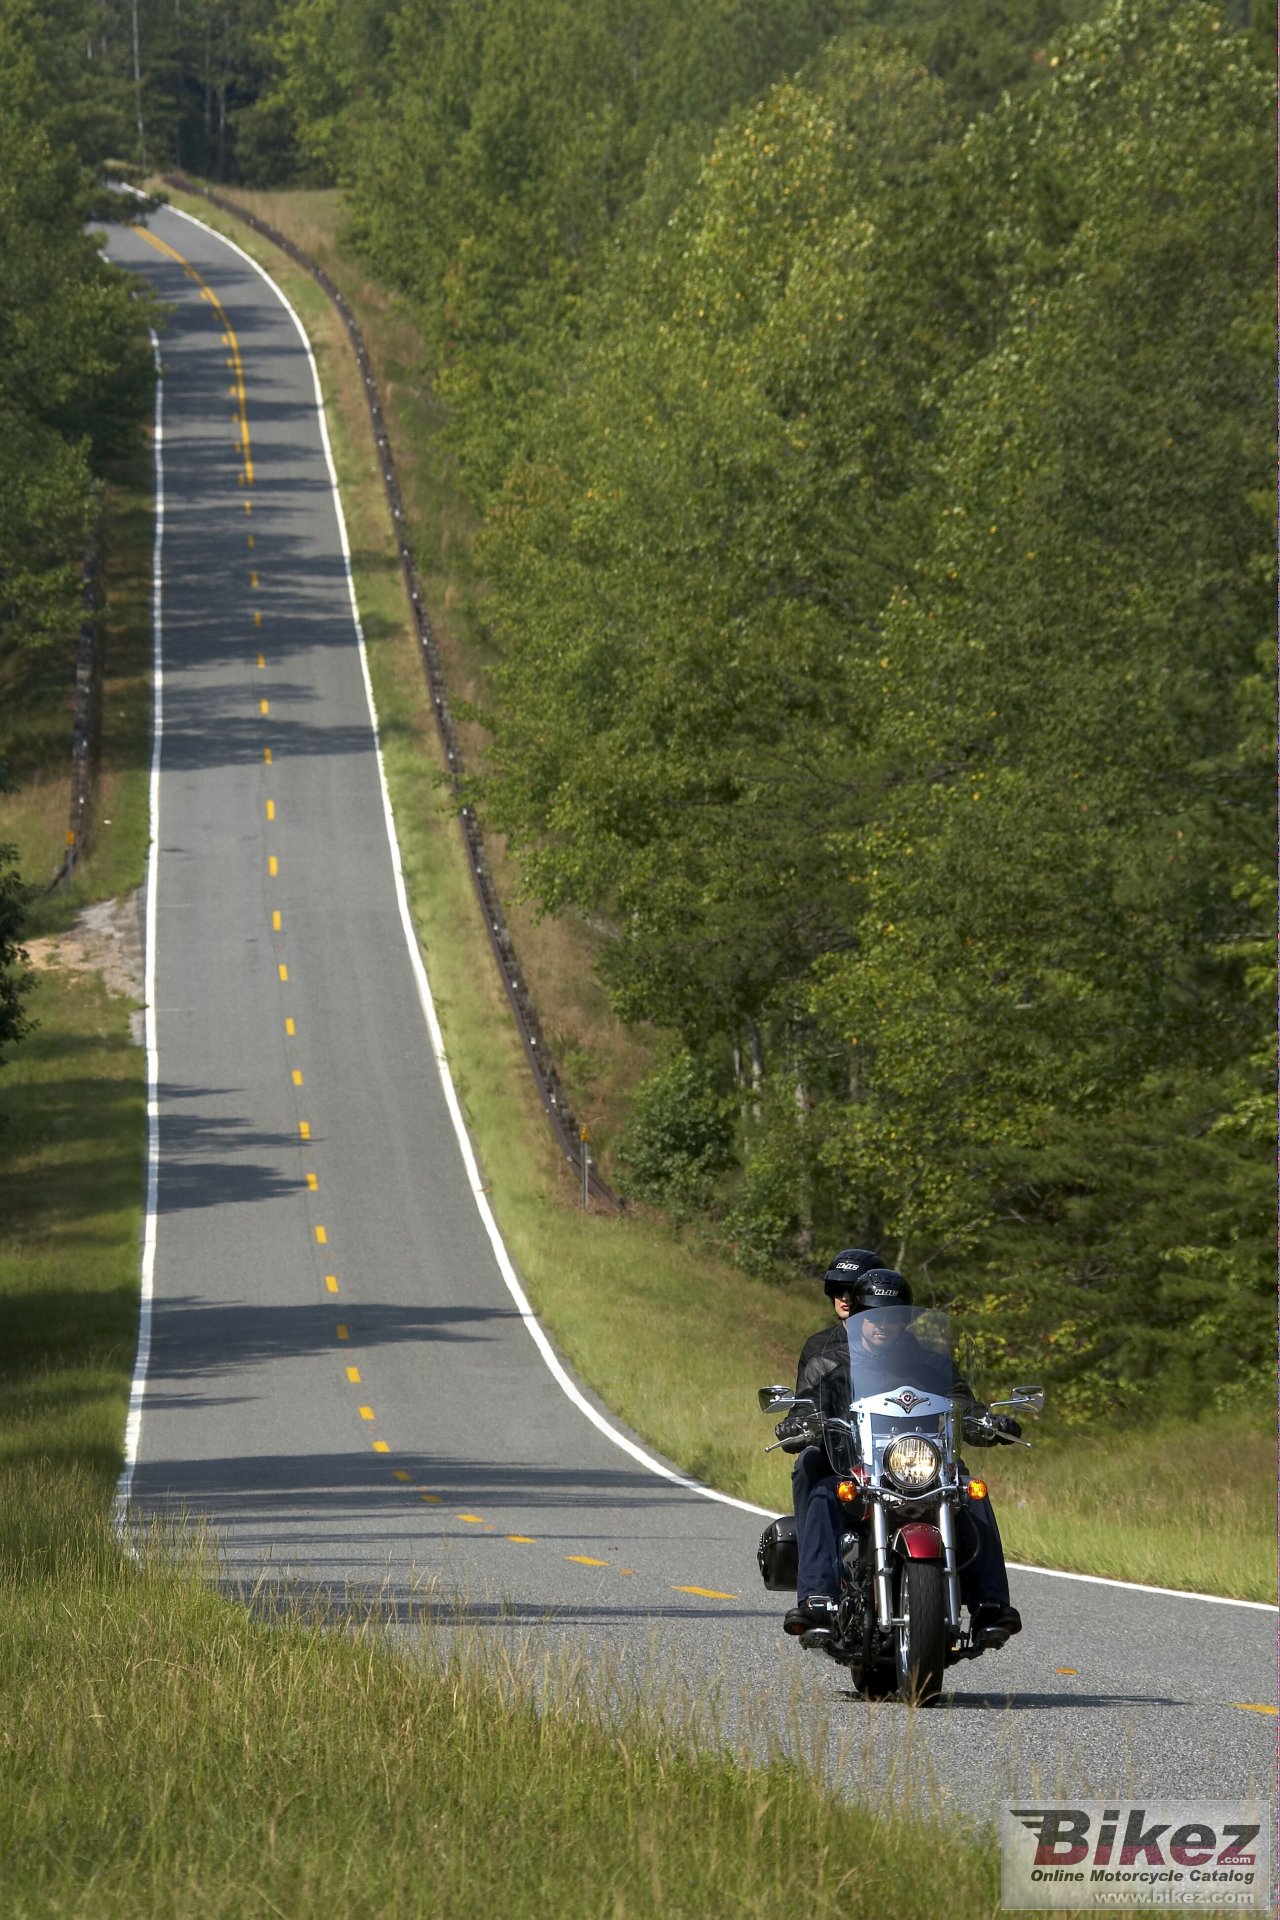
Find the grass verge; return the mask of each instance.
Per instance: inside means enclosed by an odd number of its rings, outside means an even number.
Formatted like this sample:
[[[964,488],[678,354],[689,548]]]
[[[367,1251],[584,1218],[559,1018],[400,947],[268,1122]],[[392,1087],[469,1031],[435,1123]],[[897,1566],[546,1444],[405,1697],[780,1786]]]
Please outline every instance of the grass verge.
[[[810,1288],[751,1279],[719,1259],[701,1238],[640,1214],[615,1219],[582,1213],[536,1104],[475,905],[459,834],[438,782],[441,764],[417,652],[412,641],[358,373],[337,316],[318,287],[267,241],[204,202],[174,194],[173,201],[235,240],[264,264],[298,309],[311,336],[329,413],[397,825],[413,907],[455,1076],[501,1225],[543,1322],[578,1373],[625,1423],[680,1467],[728,1491],[778,1509],[790,1500],[785,1459],[761,1454],[767,1434],[754,1407],[753,1387],[765,1379],[788,1379],[802,1339],[821,1321],[825,1304]],[[983,1458],[1011,1559],[1247,1598],[1275,1600],[1275,1444],[1270,1425],[1254,1419],[1091,1440],[1056,1430],[1050,1418],[1035,1453]],[[424,583],[444,655],[471,694],[483,667],[479,642],[457,610],[469,590],[465,550],[472,526],[437,440],[439,425],[411,324],[343,249],[336,193],[241,193],[248,209],[287,233],[325,265],[359,317],[382,387]],[[590,957],[574,970],[571,945],[544,949],[542,976],[524,959],[550,1034],[592,1031],[581,1050],[590,1063],[617,1042],[580,988]],[[1197,1509],[1204,1537],[1189,1547],[1185,1467],[1214,1436],[1235,1435],[1233,1486]]]

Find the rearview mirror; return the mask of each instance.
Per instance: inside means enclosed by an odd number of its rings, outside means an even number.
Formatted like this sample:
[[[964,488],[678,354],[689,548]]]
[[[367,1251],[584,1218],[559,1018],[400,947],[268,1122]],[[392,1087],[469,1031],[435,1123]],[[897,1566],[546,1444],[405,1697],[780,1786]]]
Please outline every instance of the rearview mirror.
[[[794,1398],[789,1388],[779,1385],[761,1387],[758,1391],[758,1403],[760,1411],[767,1413],[778,1411],[793,1406]]]
[[[1017,1412],[1024,1412],[1038,1415],[1044,1411],[1045,1393],[1043,1386],[1014,1386],[1010,1399],[1010,1405]]]

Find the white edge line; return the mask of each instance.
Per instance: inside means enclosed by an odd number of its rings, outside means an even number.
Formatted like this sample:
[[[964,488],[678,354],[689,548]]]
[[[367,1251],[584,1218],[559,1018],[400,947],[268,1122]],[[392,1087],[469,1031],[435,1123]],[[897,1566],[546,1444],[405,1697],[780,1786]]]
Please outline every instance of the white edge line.
[[[1097,1584],[1130,1592],[1158,1595],[1212,1604],[1227,1605],[1275,1613],[1280,1610],[1275,1604],[1250,1601],[1233,1597],[1201,1593],[1189,1590],[1176,1589],[1018,1563],[1008,1562],[1010,1570],[1059,1579]]]
[[[588,1401],[569,1376],[536,1317],[520,1283],[483,1188],[476,1158],[453,1082],[436,1011],[409,906],[381,746],[377,712],[354,584],[346,525],[328,431],[323,397],[311,344],[299,315],[269,273],[241,247],[196,217],[171,206],[165,210],[203,229],[249,264],[280,301],[295,326],[310,367],[322,444],[329,474],[374,745],[400,918],[446,1102],[474,1199],[504,1282],[519,1314],[550,1372],[569,1399],[609,1440],[650,1471],[689,1492],[771,1519],[772,1511],[718,1492],[669,1468],[620,1432]]]
[[[521,1318],[553,1377],[569,1399],[605,1437],[650,1471],[689,1492],[769,1519],[776,1511],[727,1495],[670,1469],[620,1432],[586,1399],[566,1371],[536,1317],[520,1283],[482,1185],[475,1156],[453,1082],[416,931],[410,913],[392,807],[385,772],[375,703],[353,578],[345,519],[327,427],[324,402],[311,344],[299,315],[267,270],[235,242],[189,213],[168,205],[166,211],[197,226],[236,253],[262,278],[284,307],[298,332],[312,375],[319,427],[331,484],[353,620],[374,741],[384,813],[401,921],[445,1097],[475,1202],[504,1281]],[[1273,1611],[1267,1604],[1191,1593],[1012,1563],[1012,1569],[1140,1592]],[[148,957],[151,953],[152,886],[148,900]]]
[[[149,780],[149,848],[146,881],[145,964],[145,1018],[147,1118],[147,1155],[137,1351],[130,1390],[124,1447],[124,1462],[115,1493],[114,1520],[117,1532],[122,1534],[127,1522],[132,1483],[138,1454],[150,1353],[156,1246],[158,1177],[158,1052],[155,989],[160,783],[159,779],[162,732],[162,553],[164,520],[163,415],[163,376],[159,342],[155,330],[149,330],[156,375],[153,452],[154,472],[154,519],[152,599],[152,751]]]

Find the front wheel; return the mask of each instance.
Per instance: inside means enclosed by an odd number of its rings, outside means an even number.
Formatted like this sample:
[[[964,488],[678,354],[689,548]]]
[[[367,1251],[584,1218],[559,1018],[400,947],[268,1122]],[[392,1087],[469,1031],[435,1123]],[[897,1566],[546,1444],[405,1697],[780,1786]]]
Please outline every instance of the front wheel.
[[[944,1571],[940,1562],[905,1560],[899,1566],[897,1611],[901,1622],[895,1629],[895,1663],[900,1698],[915,1706],[935,1704],[941,1693],[947,1646]]]

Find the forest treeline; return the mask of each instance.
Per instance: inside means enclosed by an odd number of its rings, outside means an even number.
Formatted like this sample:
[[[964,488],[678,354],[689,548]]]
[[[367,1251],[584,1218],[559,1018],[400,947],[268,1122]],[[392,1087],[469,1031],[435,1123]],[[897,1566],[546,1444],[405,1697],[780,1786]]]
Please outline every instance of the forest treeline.
[[[125,277],[107,268],[85,224],[100,202],[96,171],[87,161],[79,118],[81,47],[32,0],[0,0],[0,790],[31,770],[22,723],[28,700],[41,707],[44,679],[71,687],[82,600],[83,566],[95,525],[104,470],[137,429],[150,390],[151,358],[140,308]],[[0,843],[0,1052],[26,1029],[21,942],[31,878],[19,872],[16,848]],[[70,695],[64,764],[70,769]]]
[[[514,844],[539,907],[604,927],[599,966],[618,1012],[668,1036],[666,1064],[638,1093],[615,1171],[629,1192],[713,1227],[753,1269],[805,1267],[846,1239],[874,1244],[938,1294],[976,1310],[990,1355],[1047,1373],[1065,1410],[1250,1398],[1270,1375],[1274,1325],[1274,926],[1273,35],[1263,14],[1180,0],[293,0],[157,7],[114,8],[111,110],[149,149],[226,178],[340,184],[363,255],[416,313],[467,486],[485,519],[477,557],[497,666],[478,805]]]

